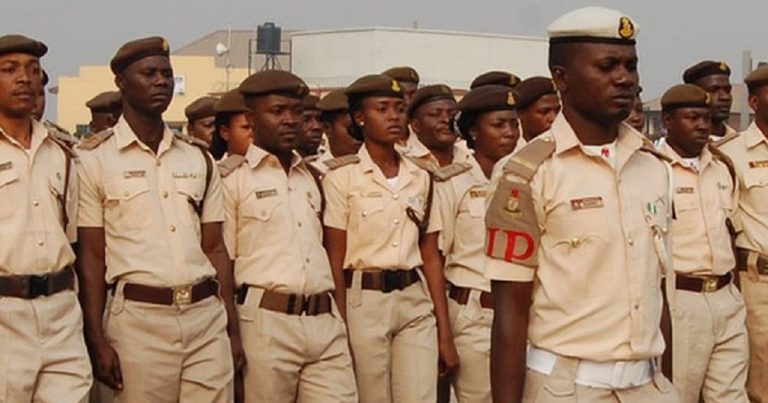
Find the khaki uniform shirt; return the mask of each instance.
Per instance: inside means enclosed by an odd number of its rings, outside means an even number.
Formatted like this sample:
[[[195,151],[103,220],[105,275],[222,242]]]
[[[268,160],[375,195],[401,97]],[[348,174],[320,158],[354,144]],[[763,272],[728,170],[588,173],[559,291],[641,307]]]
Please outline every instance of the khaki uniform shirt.
[[[160,287],[171,287],[190,284],[216,274],[213,266],[201,248],[201,223],[222,222],[224,218],[221,181],[216,164],[212,162],[212,174],[206,197],[202,200],[206,184],[206,165],[201,152],[197,147],[177,138],[167,127],[156,154],[139,139],[122,116],[114,128],[114,134],[92,150],[79,149],[81,162],[79,171],[81,186],[78,226],[105,228],[108,264],[105,281],[112,283],[118,280]],[[192,205],[199,206],[202,201],[204,206],[201,219]]]
[[[485,238],[485,230],[484,225],[486,192],[490,181],[485,175],[473,154],[465,150],[456,148],[453,163],[468,163],[473,167],[467,171],[439,184],[437,188],[440,198],[441,216],[443,217],[442,248],[446,257],[445,278],[454,285],[490,292],[490,281],[484,276],[485,256],[483,250]]]
[[[706,146],[701,152],[699,171],[687,165],[666,142],[660,150],[673,160],[672,164],[674,175],[674,218],[672,226],[673,266],[676,272],[691,275],[723,275],[734,268],[735,260],[731,246],[730,236],[725,221],[733,216],[737,192],[725,163],[714,158]]]
[[[736,246],[763,253],[768,255],[768,141],[758,126],[753,122],[748,128],[734,139],[722,144],[718,148],[730,157],[735,167],[739,183],[739,193],[737,218],[742,231],[736,239]]]
[[[325,162],[333,159],[334,158],[330,152],[325,152],[317,156],[313,156],[314,158],[307,157],[303,160],[310,165],[323,175],[327,174],[329,168]]]
[[[300,156],[296,154],[287,175],[277,157],[252,144],[246,154],[247,161],[224,179],[224,208],[225,212],[224,237],[227,248],[235,263],[235,280],[237,284],[247,284],[278,292],[309,295],[328,291],[334,288],[330,265],[322,244],[321,205],[321,196],[314,179]]]
[[[659,328],[662,306],[660,284],[663,271],[659,257],[668,258],[661,233],[667,230],[670,218],[668,170],[658,157],[640,149],[644,144],[642,136],[624,124],[620,127],[617,145],[616,167],[606,158],[586,150],[565,118],[560,113],[550,130],[541,135],[541,140],[555,142],[555,152],[541,164],[530,182],[531,199],[521,211],[518,207],[525,201],[516,193],[494,194],[502,175],[493,178],[489,199],[502,198],[509,213],[538,227],[540,244],[536,249],[532,235],[523,233],[511,238],[513,244],[509,261],[488,256],[485,275],[492,280],[534,282],[528,337],[533,345],[564,356],[600,361],[644,359],[661,355],[665,345]],[[520,183],[521,178],[507,173],[507,180]]]
[[[63,150],[50,137],[42,122],[32,121],[31,147],[27,150],[13,138],[9,136],[0,128],[0,220],[0,276],[42,274],[57,271],[74,262],[75,256],[69,244],[76,242],[76,227],[78,183],[73,159],[71,163],[69,187],[66,200],[64,204],[70,221],[66,231],[63,226],[63,207],[60,199],[63,195],[66,158]]]
[[[324,224],[329,227],[347,231],[347,246],[344,267],[359,270],[380,270],[409,269],[423,264],[418,244],[419,233],[417,226],[407,217],[406,208],[411,207],[419,217],[423,217],[426,205],[429,175],[405,158],[400,158],[397,186],[390,186],[380,169],[372,160],[364,144],[359,151],[360,162],[343,166],[328,173],[322,182],[326,199]],[[438,197],[434,197],[427,233],[440,231],[443,227],[440,221]]]

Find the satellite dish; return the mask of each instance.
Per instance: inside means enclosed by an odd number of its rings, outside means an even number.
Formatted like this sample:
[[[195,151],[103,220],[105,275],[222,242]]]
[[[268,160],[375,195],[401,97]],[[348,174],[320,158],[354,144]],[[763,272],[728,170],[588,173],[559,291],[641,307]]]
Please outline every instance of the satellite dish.
[[[226,55],[229,51],[228,47],[222,43],[217,43],[215,47],[215,51],[218,57],[219,56],[220,57]]]

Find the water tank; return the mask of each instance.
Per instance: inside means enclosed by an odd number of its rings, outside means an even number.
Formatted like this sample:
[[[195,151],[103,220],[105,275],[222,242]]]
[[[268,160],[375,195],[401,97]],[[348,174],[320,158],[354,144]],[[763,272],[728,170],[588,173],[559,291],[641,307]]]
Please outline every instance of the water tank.
[[[271,22],[267,22],[257,27],[257,54],[279,54],[281,51],[281,28]]]

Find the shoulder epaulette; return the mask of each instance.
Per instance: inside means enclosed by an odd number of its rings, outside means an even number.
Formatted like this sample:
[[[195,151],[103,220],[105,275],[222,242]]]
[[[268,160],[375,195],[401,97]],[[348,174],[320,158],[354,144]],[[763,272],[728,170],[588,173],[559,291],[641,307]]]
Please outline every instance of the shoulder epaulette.
[[[221,177],[226,177],[228,176],[244,163],[247,161],[245,157],[241,155],[236,154],[232,154],[218,163],[218,166]]]
[[[520,177],[527,181],[531,180],[542,163],[550,157],[555,152],[555,143],[553,139],[547,137],[543,138],[539,137],[525,145],[522,149],[513,155],[506,164],[503,169],[505,173],[510,173]]]
[[[472,164],[461,162],[457,162],[441,167],[435,169],[433,173],[435,180],[439,182],[443,182],[447,181],[456,176],[468,171],[472,168]]]
[[[83,140],[78,143],[78,148],[86,150],[91,150],[96,148],[114,134],[114,129],[110,128],[97,133],[96,133],[84,138]]]
[[[174,131],[174,136],[178,139],[186,142],[195,146],[204,148],[207,151],[209,147],[207,143],[200,139],[193,136],[183,134],[177,131]]]
[[[719,147],[738,137],[739,137],[740,133],[736,132],[725,136],[722,138],[718,140],[711,143],[714,147]]]
[[[438,168],[437,164],[430,160],[426,159],[403,154],[400,154],[405,158],[417,166],[421,169],[433,174],[435,174]]]
[[[665,154],[657,149],[651,141],[646,138],[643,139],[643,144],[640,149],[641,150],[652,154],[658,158],[670,163],[674,160]]]
[[[360,162],[360,158],[355,154],[349,154],[342,156],[338,157],[328,160],[322,162],[331,170],[334,170],[347,165]]]

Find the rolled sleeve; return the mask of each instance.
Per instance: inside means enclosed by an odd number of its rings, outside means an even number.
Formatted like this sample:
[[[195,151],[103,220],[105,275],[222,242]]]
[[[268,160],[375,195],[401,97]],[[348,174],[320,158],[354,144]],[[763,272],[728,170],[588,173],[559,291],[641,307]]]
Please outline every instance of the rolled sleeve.
[[[533,282],[535,275],[535,269],[525,266],[486,256],[485,263],[485,277],[491,280],[502,281],[527,282]]]
[[[237,256],[237,239],[236,241],[238,223],[237,208],[239,198],[236,185],[236,182],[234,178],[235,174],[233,174],[221,181],[223,190],[223,200],[224,222],[222,227],[224,242],[230,259],[234,260]]]

